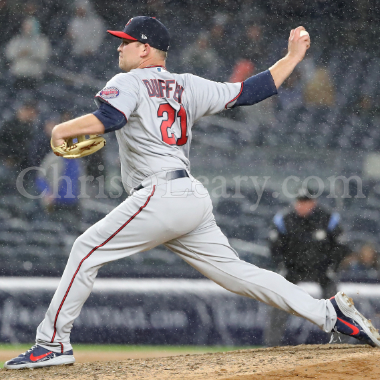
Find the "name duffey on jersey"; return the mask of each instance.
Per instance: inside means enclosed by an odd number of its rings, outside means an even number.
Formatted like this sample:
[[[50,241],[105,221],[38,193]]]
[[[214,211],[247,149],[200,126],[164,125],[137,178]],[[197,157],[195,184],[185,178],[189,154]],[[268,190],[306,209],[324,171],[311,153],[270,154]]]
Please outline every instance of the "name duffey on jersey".
[[[203,116],[214,114],[232,106],[239,94],[242,87],[241,83],[217,83],[189,74],[172,74],[162,67],[153,66],[142,69],[135,69],[127,73],[118,74],[109,81],[104,89],[97,93],[96,100],[98,107],[100,102],[106,102],[124,114],[127,120],[127,124],[116,132],[121,163],[121,170],[123,185],[128,192],[139,184],[147,177],[159,172],[176,169],[190,169],[189,154],[191,139],[191,128],[196,121]]]

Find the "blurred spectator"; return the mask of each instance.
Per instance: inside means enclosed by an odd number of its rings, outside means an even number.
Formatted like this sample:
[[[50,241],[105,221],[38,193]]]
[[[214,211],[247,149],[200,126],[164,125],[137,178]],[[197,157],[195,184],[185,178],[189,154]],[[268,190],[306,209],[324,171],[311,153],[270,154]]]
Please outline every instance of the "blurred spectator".
[[[81,183],[79,178],[84,174],[80,160],[62,158],[57,156],[53,152],[49,152],[44,158],[37,176],[36,182],[36,186],[40,193],[45,191],[45,195],[41,199],[43,208],[51,220],[64,223],[67,227],[75,232],[79,229],[81,220],[81,210],[79,197],[81,190]]]
[[[217,53],[210,45],[209,41],[209,37],[206,33],[201,33],[195,42],[183,51],[182,61],[183,61],[185,70],[197,75],[204,77],[211,80],[217,80],[220,66],[220,58]]]
[[[263,6],[264,3],[258,2],[253,2],[250,0],[241,0],[239,3],[239,7],[240,11],[238,15],[239,19],[243,22],[243,25],[247,25],[252,24],[253,21],[258,24],[264,24],[264,22],[268,22],[268,16],[267,12]],[[267,4],[264,5],[267,6]]]
[[[1,45],[9,41],[19,29],[20,25],[20,21],[19,21],[17,16],[12,11],[9,5],[9,1],[5,0],[0,0],[0,25],[1,41]]]
[[[304,97],[305,101],[308,105],[319,106],[325,106],[330,107],[335,104],[335,92],[332,79],[327,69],[322,67],[317,67],[314,72],[312,77],[306,84],[304,92]]]
[[[161,22],[163,17],[164,17],[165,13],[169,11],[169,7],[166,6],[164,0],[147,0],[146,3],[146,12],[144,12],[145,15],[154,17],[159,18]]]
[[[373,117],[377,114],[379,114],[380,109],[380,105],[378,104],[378,100],[371,96],[369,96],[365,94],[360,94],[359,98],[356,104],[353,105],[353,109],[357,115],[358,115],[365,120]]]
[[[223,13],[217,13],[213,18],[213,25],[210,31],[209,38],[210,45],[216,52],[220,56],[221,56],[227,60],[231,58],[229,53],[230,53],[229,49],[226,44],[227,38],[225,27],[228,20],[228,15]]]
[[[241,82],[245,81],[248,78],[254,74],[255,69],[254,65],[250,60],[246,59],[239,59],[235,64],[233,70],[233,72],[231,76],[228,81],[232,83]]]
[[[86,0],[79,0],[75,2],[75,13],[68,26],[68,35],[72,42],[72,54],[79,59],[93,56],[96,52],[102,42],[105,35],[105,27],[102,19],[98,16],[94,10],[91,2]]]
[[[322,298],[327,299],[334,295],[337,291],[335,281],[330,272],[334,273],[343,259],[350,253],[349,248],[341,243],[342,229],[340,225],[340,217],[338,213],[331,213],[319,205],[315,197],[317,193],[312,190],[301,187],[293,207],[285,212],[280,212],[275,215],[269,236],[272,259],[277,267],[283,266],[286,272],[285,277],[288,281],[295,283],[303,281],[313,281],[319,283],[322,289]],[[286,321],[288,316],[284,312],[273,308],[271,312],[271,323],[264,335],[267,346],[276,346],[281,344]]]
[[[10,71],[16,80],[14,85],[16,89],[25,88],[35,88],[36,84],[42,79],[46,68],[46,64],[51,52],[50,43],[46,37],[39,32],[39,24],[36,18],[32,17],[28,17],[23,21],[21,33],[12,38],[7,45],[5,52],[7,59],[11,62],[10,67]]]
[[[343,269],[348,270],[354,272],[360,272],[377,271],[379,268],[378,255],[373,245],[367,243],[362,246],[359,252],[355,252],[347,257],[342,263],[340,267]]]
[[[209,34],[209,43],[212,48],[220,58],[218,62],[218,68],[219,72],[218,79],[219,80],[224,82],[229,75],[237,57],[241,57],[241,55],[235,53],[235,47],[239,41],[241,24],[237,24],[233,17],[237,13],[231,10],[231,14],[226,8],[230,8],[230,4],[234,7],[235,2],[226,2],[223,4],[225,8],[223,12],[217,12],[212,19],[212,25]]]
[[[0,153],[2,161],[9,167],[13,167],[17,170],[22,170],[32,165],[31,164],[28,153],[34,132],[33,127],[37,119],[38,114],[36,101],[26,101],[17,111],[15,117],[3,123],[3,124],[0,130]]]
[[[275,114],[275,102],[273,96],[253,106],[247,107],[240,107],[233,109],[230,113],[232,118],[249,124],[252,132],[256,131],[260,127],[264,128],[267,133],[267,128],[271,128],[277,121]],[[254,64],[249,59],[239,59],[235,65],[231,76],[228,81],[233,83],[238,82],[242,82],[254,74],[255,70]]]
[[[265,65],[265,58],[267,54],[267,44],[264,40],[262,31],[262,27],[258,24],[251,24],[245,29],[245,33],[242,38],[238,43],[237,47],[239,48],[238,54],[243,57],[252,61],[256,65]],[[259,70],[260,72],[262,68],[260,66]]]

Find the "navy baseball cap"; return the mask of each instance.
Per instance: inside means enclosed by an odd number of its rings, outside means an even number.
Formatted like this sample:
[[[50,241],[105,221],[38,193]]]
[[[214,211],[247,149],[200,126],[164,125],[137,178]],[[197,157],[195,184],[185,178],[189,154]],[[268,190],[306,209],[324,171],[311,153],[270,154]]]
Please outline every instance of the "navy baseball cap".
[[[165,26],[159,21],[156,18],[144,16],[138,16],[130,19],[126,25],[123,31],[113,31],[107,30],[107,32],[116,37],[146,43],[155,48],[166,52],[169,50],[170,42],[170,38],[169,33]]]

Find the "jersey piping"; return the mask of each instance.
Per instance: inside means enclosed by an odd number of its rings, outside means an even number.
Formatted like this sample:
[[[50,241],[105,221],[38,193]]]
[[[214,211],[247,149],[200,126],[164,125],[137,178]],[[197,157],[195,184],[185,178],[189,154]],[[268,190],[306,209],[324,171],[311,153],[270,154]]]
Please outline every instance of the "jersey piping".
[[[228,105],[233,102],[237,100],[241,94],[243,90],[244,84],[244,82],[241,82],[241,86],[240,91],[237,96],[228,102],[226,103],[225,108],[226,110],[228,106]]]

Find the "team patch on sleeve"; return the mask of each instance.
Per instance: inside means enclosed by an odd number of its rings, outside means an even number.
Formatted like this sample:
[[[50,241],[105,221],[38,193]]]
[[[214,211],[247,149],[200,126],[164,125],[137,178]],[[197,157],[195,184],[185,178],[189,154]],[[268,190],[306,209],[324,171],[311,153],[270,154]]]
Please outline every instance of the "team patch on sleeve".
[[[99,96],[100,96],[104,99],[111,99],[115,98],[119,96],[119,89],[115,87],[107,87],[100,91]]]

